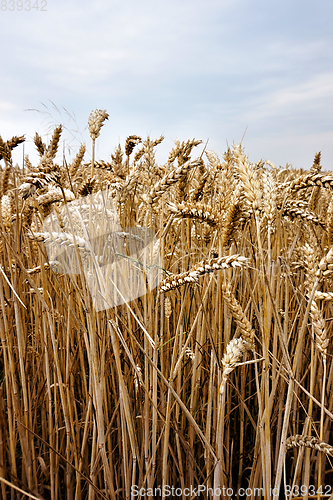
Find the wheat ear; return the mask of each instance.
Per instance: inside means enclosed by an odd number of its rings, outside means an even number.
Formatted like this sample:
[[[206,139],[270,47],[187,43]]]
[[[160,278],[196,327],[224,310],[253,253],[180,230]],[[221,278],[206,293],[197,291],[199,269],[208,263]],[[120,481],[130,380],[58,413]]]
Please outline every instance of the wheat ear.
[[[221,362],[223,367],[222,376],[222,380],[220,386],[220,395],[224,392],[226,387],[226,383],[229,375],[235,368],[242,358],[244,353],[246,352],[246,348],[244,340],[240,337],[241,338],[236,338],[231,340],[226,347],[226,351]]]
[[[308,436],[297,435],[291,436],[286,440],[286,451],[295,447],[309,447],[317,450],[326,454],[326,455],[333,456],[333,446],[330,445],[313,436]]]
[[[199,277],[205,274],[218,270],[231,268],[242,267],[246,265],[249,260],[245,257],[236,254],[230,256],[213,259],[205,260],[196,265],[191,271],[187,271],[179,274],[169,276],[159,284],[159,292],[166,292],[179,287],[187,283],[193,283],[197,282]]]
[[[214,228],[220,221],[218,213],[210,207],[208,207],[202,204],[186,203],[182,203],[167,203],[168,208],[174,215],[174,219],[185,218],[189,218],[199,220],[208,224]]]
[[[315,343],[317,348],[322,355],[325,360],[327,353],[327,348],[329,344],[329,340],[324,318],[322,312],[319,308],[315,300],[314,299],[311,303],[310,315],[314,329],[315,337]]]
[[[144,199],[146,202],[152,205],[156,203],[162,195],[166,192],[168,188],[182,179],[186,176],[190,169],[201,166],[202,159],[197,159],[192,161],[190,160],[181,165],[174,169],[165,176],[161,180],[156,183],[154,187],[150,192],[148,196],[146,195]]]
[[[255,333],[241,306],[234,295],[231,288],[230,284],[224,284],[222,287],[223,298],[231,312],[233,316],[245,342],[247,348],[254,351],[255,345],[254,341],[255,337]]]

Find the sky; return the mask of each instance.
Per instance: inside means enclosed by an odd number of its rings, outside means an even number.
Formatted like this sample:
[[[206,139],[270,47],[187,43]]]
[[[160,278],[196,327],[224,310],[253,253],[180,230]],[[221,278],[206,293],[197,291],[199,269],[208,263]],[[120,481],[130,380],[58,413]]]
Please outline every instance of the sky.
[[[124,145],[126,137],[133,134],[154,139],[162,135],[166,137],[157,150],[157,162],[165,163],[175,140],[199,139],[220,156],[232,142],[242,142],[251,162],[265,159],[283,167],[288,163],[297,168],[310,168],[315,154],[321,150],[323,170],[333,170],[333,2],[325,0],[107,0],[40,0],[36,1],[2,0],[0,10],[0,38],[2,50],[0,76],[0,134],[5,141],[14,135],[26,135],[26,143],[15,151],[14,160],[21,164],[24,153],[29,155],[32,161],[38,160],[32,140],[36,131],[48,142],[53,128],[60,123],[64,126],[62,146],[68,161],[72,161],[81,141],[87,144],[87,162],[90,156],[91,146],[87,123],[90,112],[95,109],[105,109],[109,114],[97,143],[97,158],[107,161],[118,144]]]

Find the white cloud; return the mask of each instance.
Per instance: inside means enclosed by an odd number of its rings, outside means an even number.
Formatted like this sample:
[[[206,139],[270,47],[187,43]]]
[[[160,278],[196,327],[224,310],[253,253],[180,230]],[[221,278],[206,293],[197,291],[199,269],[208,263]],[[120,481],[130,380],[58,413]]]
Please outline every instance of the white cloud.
[[[50,100],[76,114],[80,128],[84,130],[90,110],[100,107],[108,109],[110,120],[102,135],[99,150],[101,155],[109,154],[121,138],[122,143],[130,133],[158,135],[165,133],[167,146],[160,146],[170,149],[174,138],[185,139],[194,136],[204,140],[209,137],[211,148],[224,149],[225,141],[240,140],[248,125],[247,137],[258,149],[265,140],[265,148],[272,147],[271,159],[280,154],[282,141],[288,142],[291,137],[304,137],[309,144],[331,133],[333,63],[333,49],[329,3],[305,3],[299,0],[234,0],[230,2],[218,0],[167,0],[125,0],[69,1],[60,0],[56,3],[48,0],[48,12],[10,13],[1,16],[3,25],[0,34],[4,46],[2,66],[0,114],[0,132],[4,137],[25,132],[30,141],[36,129],[43,134],[49,127],[49,122],[56,123],[67,118],[54,111],[52,117],[22,111],[27,108],[42,108],[41,102],[48,105]],[[256,158],[262,153],[250,150]]]
[[[294,124],[296,116],[302,117],[303,121],[306,115],[314,117],[325,119],[332,114],[333,96],[333,72],[327,72],[309,78],[302,83],[296,83],[289,85],[284,84],[281,88],[270,90],[268,85],[263,89],[261,94],[250,100],[248,110],[242,114],[242,119],[254,122],[261,122],[269,120],[274,120],[278,117],[288,119],[292,118]]]
[[[6,113],[10,112],[14,112],[17,108],[17,106],[13,103],[8,101],[0,100],[0,115]]]

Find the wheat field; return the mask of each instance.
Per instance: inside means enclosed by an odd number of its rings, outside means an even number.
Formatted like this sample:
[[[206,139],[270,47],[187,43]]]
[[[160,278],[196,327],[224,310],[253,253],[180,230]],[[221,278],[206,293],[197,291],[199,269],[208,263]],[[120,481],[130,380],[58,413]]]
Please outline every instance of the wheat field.
[[[322,171],[320,152],[301,172],[289,166],[277,168],[271,161],[250,162],[241,143],[235,143],[220,157],[199,140],[176,141],[163,166],[156,163],[155,152],[164,137],[153,139],[132,135],[105,161],[95,159],[96,140],[103,140],[103,122],[109,117],[105,110],[95,110],[88,119],[91,159],[86,161],[86,144],[81,145],[73,162],[56,160],[63,129],[57,126],[48,145],[36,132],[34,140],[40,161],[34,166],[26,156],[22,165],[13,165],[12,152],[25,137],[0,138],[1,181],[0,240],[0,499],[7,500],[25,499],[82,500],[150,498],[193,498],[201,491],[201,498],[333,498],[333,438],[331,424],[333,417],[332,309],[333,293],[333,173]],[[98,309],[83,270],[86,238],[68,233],[64,224],[63,210],[102,191],[116,211],[122,235],[130,228],[152,230],[160,253],[158,284],[111,306]],[[71,274],[47,255],[48,240],[77,255],[79,268]],[[60,227],[54,233],[45,231],[45,222],[52,215]],[[101,265],[90,245],[90,258],[97,269]]]

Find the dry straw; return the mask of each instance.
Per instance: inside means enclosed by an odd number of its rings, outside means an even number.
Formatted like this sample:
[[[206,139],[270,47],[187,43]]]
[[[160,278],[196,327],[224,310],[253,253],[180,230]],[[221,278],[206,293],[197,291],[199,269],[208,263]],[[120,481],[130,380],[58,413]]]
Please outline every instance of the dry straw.
[[[12,150],[23,142],[22,135],[0,140],[1,184],[0,237],[0,498],[6,500],[20,500],[24,494],[50,500],[85,500],[131,498],[131,486],[148,489],[168,485],[184,490],[200,483],[210,488],[263,489],[263,498],[279,500],[275,492],[286,484],[333,484],[331,462],[333,437],[331,427],[333,398],[331,388],[333,376],[331,331],[333,286],[332,209],[330,194],[333,184],[333,173],[322,171],[320,155],[309,161],[310,172],[276,167],[273,162],[247,158],[243,145],[236,143],[220,156],[208,149],[198,158],[190,158],[201,140],[177,140],[162,165],[156,161],[155,150],[164,138],[129,136],[124,144],[117,146],[109,159],[95,159],[95,143],[109,114],[97,109],[89,117],[93,161],[85,163],[86,146],[81,144],[72,163],[57,162],[62,126],[55,127],[49,144],[37,133],[34,139],[39,158],[36,165],[25,156],[23,169],[12,165]],[[99,225],[112,218],[118,229],[91,241],[85,228],[103,213]],[[96,298],[109,300],[119,283],[129,292],[120,305],[95,311]],[[110,209],[103,211],[84,197],[102,188]],[[79,202],[81,214],[71,211],[73,228],[67,226],[66,209]],[[98,279],[93,286],[90,272],[83,273],[89,255]],[[51,211],[57,224],[57,230],[42,227]],[[144,286],[140,297],[130,295],[138,280]],[[66,267],[69,256],[76,254],[78,264],[75,269]],[[49,248],[63,248],[58,257],[48,256]],[[127,271],[130,267],[137,271],[131,281]]]

